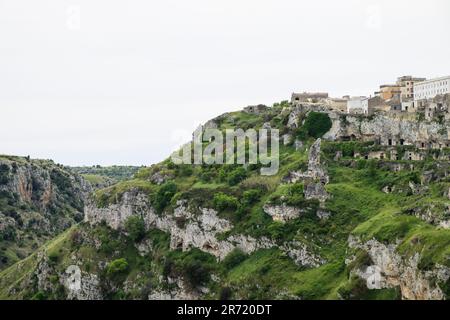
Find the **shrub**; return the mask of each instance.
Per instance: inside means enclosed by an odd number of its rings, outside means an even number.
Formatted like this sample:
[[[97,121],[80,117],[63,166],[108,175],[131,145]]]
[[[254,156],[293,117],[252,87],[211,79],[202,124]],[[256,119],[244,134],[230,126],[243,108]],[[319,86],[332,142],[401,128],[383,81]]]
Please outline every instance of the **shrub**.
[[[251,190],[245,191],[243,194],[241,201],[244,206],[248,206],[253,204],[257,202],[259,199],[261,195],[261,190],[253,189]]]
[[[177,188],[176,184],[172,182],[169,182],[165,184],[161,186],[161,187],[156,194],[154,199],[154,203],[155,208],[158,212],[162,212],[167,205],[168,205],[175,194],[177,190]]]
[[[141,217],[137,216],[131,216],[126,220],[125,225],[125,229],[131,239],[136,242],[142,240],[145,235],[145,225],[144,221]]]
[[[238,249],[234,249],[233,251],[228,254],[222,262],[226,270],[230,270],[234,268],[247,259],[248,256],[242,251]]]
[[[199,177],[201,181],[206,183],[210,182],[215,178],[215,174],[214,173],[210,171],[205,170],[200,173]]]
[[[247,171],[242,167],[238,167],[229,173],[226,180],[229,185],[232,186],[236,185],[247,177]]]
[[[376,161],[372,159],[366,162],[366,167],[365,176],[370,179],[374,179],[377,178],[378,174],[377,168],[378,170],[378,165]]]
[[[241,166],[235,166],[227,165],[221,167],[218,174],[219,179],[221,182],[225,182],[229,184],[231,186],[236,185],[247,177],[247,172],[245,168]]]
[[[41,291],[37,292],[31,299],[32,300],[47,300],[47,294]]]
[[[232,290],[228,287],[222,287],[220,290],[219,296],[219,300],[230,300],[232,296]]]
[[[106,272],[108,276],[113,277],[125,274],[128,269],[128,263],[125,258],[121,258],[113,261],[108,264]]]
[[[332,121],[327,114],[318,112],[310,112],[307,117],[301,131],[311,137],[315,138],[319,138],[323,136],[327,132],[331,129],[332,125]]]
[[[9,166],[8,166],[5,164],[1,164],[0,167],[0,185],[5,184],[7,184],[9,180]]]
[[[52,264],[56,264],[57,263],[59,258],[58,253],[59,252],[53,252],[49,253],[48,257],[50,261]]]
[[[98,226],[95,230],[95,234],[98,239],[100,240],[101,244],[99,251],[101,252],[109,255],[116,251],[121,249],[123,245],[123,243],[120,239],[118,234],[115,232],[111,232],[111,231],[108,227],[107,228],[105,223],[102,224]]]
[[[175,262],[170,258],[166,257],[163,262],[162,269],[162,274],[164,278],[167,278],[172,275],[173,272],[175,268]]]
[[[303,184],[299,183],[293,184],[295,185],[290,186],[288,190],[287,195],[286,203],[289,205],[294,206],[298,206],[304,203],[304,197],[303,192],[304,194],[304,188]]]
[[[283,239],[286,233],[285,230],[285,226],[283,223],[275,221],[268,225],[267,230],[270,237],[270,238],[278,241]]]
[[[63,193],[68,193],[72,187],[72,183],[69,177],[65,175],[60,171],[55,169],[51,171],[50,176],[53,183],[57,186],[59,191]],[[41,189],[41,186],[33,186],[33,190],[37,190]]]
[[[15,228],[12,226],[9,225],[0,231],[0,240],[9,241],[15,241],[17,236]]]
[[[191,165],[179,165],[177,168],[177,173],[179,176],[186,177],[191,176],[193,173],[193,166]]]
[[[209,270],[199,261],[194,261],[190,260],[181,267],[183,268],[182,275],[183,273],[183,278],[187,281],[191,288],[195,288],[204,284],[209,280]]]
[[[214,206],[215,208],[220,211],[229,210],[236,210],[239,204],[238,201],[234,196],[230,196],[226,194],[222,193],[216,193],[213,200]]]

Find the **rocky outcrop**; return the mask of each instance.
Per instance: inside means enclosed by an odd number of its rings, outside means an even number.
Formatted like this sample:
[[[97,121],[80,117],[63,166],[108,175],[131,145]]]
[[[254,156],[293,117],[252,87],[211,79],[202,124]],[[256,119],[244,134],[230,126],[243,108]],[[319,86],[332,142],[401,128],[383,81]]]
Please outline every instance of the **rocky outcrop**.
[[[302,109],[297,107],[295,107],[289,115],[288,119],[287,126],[289,129],[294,129],[298,128],[300,124],[300,120],[299,118],[302,113]]]
[[[254,114],[260,114],[265,112],[268,108],[267,106],[260,104],[258,105],[252,106],[248,106],[243,109],[243,110],[245,113]]]
[[[173,175],[161,172],[156,172],[150,177],[150,181],[158,185],[160,185],[173,178]]]
[[[319,200],[322,205],[326,200],[327,200],[329,196],[325,189],[325,187],[323,183],[319,182],[320,183],[309,183],[305,184],[305,189],[304,193],[307,200],[315,199]]]
[[[78,266],[74,265],[69,266],[64,272],[57,272],[51,263],[45,251],[39,251],[37,254],[37,265],[34,274],[37,280],[37,288],[39,292],[46,293],[54,293],[58,291],[58,284],[53,279],[59,279],[59,284],[65,288],[65,298],[69,300],[99,300],[103,299],[98,275],[82,272]]]
[[[166,280],[168,289],[157,289],[151,292],[148,296],[148,300],[177,300],[175,301],[184,300],[196,300],[201,299],[201,297],[208,293],[208,289],[200,287],[193,290],[189,288],[181,278],[174,278],[168,277],[167,282]]]
[[[447,124],[442,124],[435,122],[417,121],[415,114],[396,113],[380,114],[370,117],[347,115],[343,115],[330,111],[329,115],[332,121],[332,129],[322,137],[328,140],[337,140],[349,138],[365,141],[374,140],[378,141],[383,145],[390,145],[389,141],[394,145],[400,145],[400,140],[405,144],[413,145],[424,142],[427,144],[434,142],[438,143],[440,142],[445,144],[449,139],[448,133],[450,128]]]
[[[439,227],[446,229],[450,229],[450,204],[446,204],[439,202],[429,203],[422,205],[418,205],[406,212],[405,213],[413,215],[417,217],[422,220]]]
[[[287,206],[286,204],[278,205],[270,205],[268,204],[263,207],[264,212],[271,216],[274,221],[285,222],[298,218],[302,214],[302,210],[298,208],[294,207]]]
[[[286,180],[291,183],[295,183],[299,181],[303,181],[305,185],[304,192],[306,199],[315,199],[319,200],[323,204],[327,200],[329,196],[325,189],[325,185],[329,183],[329,177],[325,168],[321,163],[320,157],[320,153],[321,139],[317,139],[311,147],[309,152],[308,169],[306,172],[291,172]]]
[[[114,230],[123,229],[125,225],[126,220],[133,215],[138,215],[143,216],[148,209],[149,205],[147,197],[144,194],[140,193],[136,190],[132,190],[123,194],[120,202],[116,204],[111,204],[105,208],[98,208],[95,202],[91,198],[86,202],[84,220],[92,225],[104,222]],[[152,209],[152,214],[156,215],[153,211]]]
[[[300,151],[301,148],[303,148],[303,144],[304,145],[302,141],[296,139],[294,143],[294,146],[296,151]]]
[[[101,290],[100,279],[96,274],[92,274],[87,272],[80,272],[79,279],[73,279],[74,275],[70,275],[64,274],[61,275],[61,283],[65,286],[67,293],[67,300],[102,300],[103,296]],[[74,285],[74,281],[79,281],[79,283]]]
[[[173,214],[158,215],[150,204],[147,197],[137,191],[132,191],[124,194],[121,203],[113,204],[106,208],[97,208],[94,202],[89,202],[85,209],[85,222],[93,225],[103,222],[115,230],[123,229],[128,218],[133,215],[142,216],[147,229],[154,228],[161,230],[170,234],[170,249],[181,249],[185,251],[195,247],[213,255],[219,260],[223,259],[232,251],[237,248],[248,254],[260,249],[277,247],[284,251],[299,264],[312,267],[320,265],[322,261],[318,256],[309,252],[306,247],[297,242],[279,245],[267,238],[256,239],[245,235],[231,235],[221,241],[219,235],[231,230],[233,226],[228,220],[219,218],[215,210],[206,208],[199,208],[199,213],[194,214],[187,206],[187,202],[182,200],[178,202]]]
[[[371,240],[364,243],[352,235],[349,239],[349,247],[364,250],[370,257],[373,265],[362,266],[352,272],[361,278],[366,280],[368,289],[378,289],[398,287],[400,288],[403,299],[410,300],[441,300],[446,298],[438,283],[446,283],[450,278],[450,269],[440,265],[436,265],[432,270],[424,271],[418,268],[420,257],[418,253],[410,257],[403,257],[397,253],[397,244],[384,245],[376,240]]]
[[[52,291],[54,286],[51,280],[51,275],[55,274],[54,269],[50,266],[49,259],[47,255],[43,250],[37,253],[38,264],[36,268],[35,273],[37,280],[37,287],[40,292],[47,292]]]
[[[51,205],[56,203],[61,197],[61,193],[66,193],[73,197],[75,202],[81,203],[81,207],[84,200],[92,190],[89,184],[82,177],[67,170],[57,165],[50,161],[32,160],[26,160],[22,158],[11,157],[10,159],[0,158],[0,165],[2,168],[3,178],[0,184],[0,191],[5,191],[18,196],[18,200],[22,202],[32,204],[42,210],[48,210]]]
[[[311,255],[306,245],[297,241],[293,241],[292,243],[285,244],[280,248],[292,259],[293,259],[296,264],[301,266],[318,267],[326,262],[325,260],[315,255]]]
[[[287,127],[292,130],[301,127],[301,122],[302,116],[307,115],[310,111],[328,113],[328,114],[339,115],[333,109],[326,105],[318,103],[300,103],[289,109],[290,113],[288,118]]]
[[[322,209],[318,209],[316,213],[317,217],[322,220],[326,220],[330,218],[331,214],[329,211]]]

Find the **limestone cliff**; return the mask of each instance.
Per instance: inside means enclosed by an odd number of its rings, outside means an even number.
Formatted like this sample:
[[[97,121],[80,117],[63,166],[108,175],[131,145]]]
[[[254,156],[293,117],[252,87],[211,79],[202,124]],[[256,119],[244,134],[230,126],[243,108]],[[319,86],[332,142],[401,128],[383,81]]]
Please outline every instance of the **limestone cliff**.
[[[442,300],[446,298],[440,286],[446,283],[450,278],[450,268],[441,265],[437,265],[430,270],[422,270],[418,267],[421,254],[417,253],[410,257],[402,257],[397,251],[397,243],[386,245],[374,239],[363,243],[360,239],[351,236],[349,239],[349,247],[354,248],[361,249],[368,253],[372,262],[372,265],[364,265],[352,271],[367,282],[368,289],[378,289],[400,287],[402,298],[408,300]]]
[[[278,244],[266,238],[257,239],[244,235],[231,235],[222,240],[218,236],[231,230],[233,226],[229,221],[219,218],[215,210],[206,208],[200,208],[200,214],[193,214],[184,201],[178,201],[177,206],[172,214],[158,215],[153,208],[144,194],[133,191],[124,194],[121,203],[111,205],[106,208],[99,208],[92,201],[87,204],[85,210],[85,222],[94,225],[103,222],[115,230],[123,230],[125,223],[129,217],[137,215],[143,219],[147,229],[154,228],[170,234],[170,249],[181,249],[185,251],[195,247],[213,255],[220,260],[224,259],[230,252],[237,248],[248,254],[260,249],[278,247],[289,255],[299,266],[316,267],[323,263],[323,259],[309,252],[306,246],[298,242]],[[181,227],[179,221],[184,221]]]
[[[0,236],[6,247],[12,246],[16,247],[13,243],[22,243],[15,251],[22,258],[30,252],[31,246],[41,245],[43,240],[56,235],[74,223],[82,219],[84,201],[91,190],[90,186],[83,178],[67,169],[50,161],[36,160],[30,160],[26,158],[0,156]],[[0,251],[0,267],[11,264],[17,257],[5,256]]]

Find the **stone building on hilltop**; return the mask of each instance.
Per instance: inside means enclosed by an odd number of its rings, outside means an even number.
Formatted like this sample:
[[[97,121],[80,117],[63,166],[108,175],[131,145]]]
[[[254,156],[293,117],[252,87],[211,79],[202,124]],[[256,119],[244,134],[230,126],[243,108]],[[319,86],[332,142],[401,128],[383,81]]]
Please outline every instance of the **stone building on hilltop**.
[[[295,104],[304,103],[318,103],[329,98],[329,97],[328,93],[322,92],[311,93],[307,92],[302,92],[304,93],[292,93],[291,99],[291,103]]]

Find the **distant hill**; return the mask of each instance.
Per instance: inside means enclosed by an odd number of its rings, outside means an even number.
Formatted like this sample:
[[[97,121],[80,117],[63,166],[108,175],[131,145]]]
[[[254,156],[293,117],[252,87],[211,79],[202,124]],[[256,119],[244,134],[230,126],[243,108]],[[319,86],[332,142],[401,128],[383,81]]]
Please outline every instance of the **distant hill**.
[[[97,165],[95,166],[71,167],[71,170],[83,176],[86,180],[90,182],[95,189],[104,188],[109,186],[120,181],[131,179],[138,170],[142,168],[137,166],[109,166],[105,167]]]
[[[28,158],[0,155],[0,269],[8,266],[17,261],[24,258],[41,246],[44,242],[54,237],[75,223],[80,222],[83,218],[83,212],[85,199],[92,190],[91,185],[80,176],[68,169],[49,160],[32,160]]]

